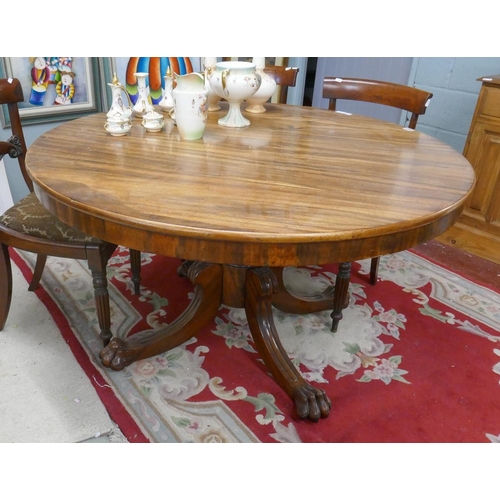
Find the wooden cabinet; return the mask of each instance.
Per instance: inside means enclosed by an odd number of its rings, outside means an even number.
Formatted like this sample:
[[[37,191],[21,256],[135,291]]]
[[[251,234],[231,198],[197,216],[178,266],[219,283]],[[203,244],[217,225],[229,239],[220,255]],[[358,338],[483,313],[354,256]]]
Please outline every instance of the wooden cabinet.
[[[500,75],[480,78],[482,85],[463,153],[475,169],[477,179],[473,194],[459,220],[456,224],[437,239],[442,242],[452,245],[491,261],[500,263]]]

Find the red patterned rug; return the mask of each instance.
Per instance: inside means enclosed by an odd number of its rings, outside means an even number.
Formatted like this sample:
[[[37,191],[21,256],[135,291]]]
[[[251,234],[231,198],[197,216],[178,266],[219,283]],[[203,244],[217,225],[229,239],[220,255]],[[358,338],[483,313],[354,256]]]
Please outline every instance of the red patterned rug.
[[[354,263],[350,291],[351,300],[337,333],[331,334],[329,312],[299,316],[274,311],[281,342],[307,380],[326,391],[333,403],[330,417],[317,423],[296,419],[291,399],[271,380],[255,348],[242,309],[221,308],[216,320],[183,346],[151,359],[139,361],[118,373],[101,366],[98,355],[101,347],[97,332],[91,280],[86,263],[50,258],[38,294],[50,311],[75,356],[88,375],[110,415],[131,442],[434,442],[500,442],[500,290],[474,283],[408,250],[381,259],[378,284],[373,287],[367,283],[369,260]],[[150,254],[142,254],[142,296],[133,296],[128,252],[120,248],[111,260],[109,270],[113,332],[120,337],[173,321],[191,300],[193,288],[189,281],[176,275],[179,260]],[[284,281],[297,294],[315,293],[335,281],[335,266],[287,268]],[[13,259],[29,280],[34,260],[30,254],[13,252]]]

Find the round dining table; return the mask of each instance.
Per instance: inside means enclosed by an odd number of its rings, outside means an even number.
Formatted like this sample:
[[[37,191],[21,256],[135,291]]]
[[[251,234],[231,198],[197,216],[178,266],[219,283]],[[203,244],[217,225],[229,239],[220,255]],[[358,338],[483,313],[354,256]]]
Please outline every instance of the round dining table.
[[[181,259],[180,271],[193,283],[195,294],[188,307],[175,321],[159,329],[125,339],[114,336],[100,354],[103,365],[119,371],[132,362],[159,354],[186,342],[215,318],[221,305],[244,308],[255,345],[273,378],[294,402],[298,417],[315,421],[328,416],[332,405],[324,391],[306,382],[282,346],[273,319],[273,306],[287,312],[304,313],[331,309],[335,332],[347,301],[350,262],[404,250],[434,238],[455,224],[475,184],[475,173],[466,159],[451,147],[426,134],[395,124],[360,116],[309,107],[266,104],[266,113],[247,115],[251,123],[247,128],[227,128],[216,123],[227,111],[227,103],[222,103],[222,110],[209,113],[203,138],[192,141],[182,140],[173,121],[166,115],[164,128],[158,132],[147,132],[136,117],[130,130],[125,136],[110,136],[103,127],[107,114],[100,113],[66,122],[36,138],[25,158],[38,198],[45,207],[64,222],[101,239],[131,248]],[[336,282],[320,296],[307,298],[291,295],[283,284],[283,267],[340,263]]]

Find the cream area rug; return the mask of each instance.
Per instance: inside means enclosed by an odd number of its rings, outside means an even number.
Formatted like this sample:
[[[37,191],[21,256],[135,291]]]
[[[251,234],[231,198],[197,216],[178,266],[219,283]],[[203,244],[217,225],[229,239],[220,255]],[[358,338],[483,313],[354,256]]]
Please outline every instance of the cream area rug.
[[[109,436],[111,440],[120,441],[120,433],[109,416],[90,381],[74,357],[45,306],[34,293],[27,290],[28,284],[16,265],[13,262],[13,293],[11,309],[5,328],[0,334],[0,443],[77,443],[101,436]]]

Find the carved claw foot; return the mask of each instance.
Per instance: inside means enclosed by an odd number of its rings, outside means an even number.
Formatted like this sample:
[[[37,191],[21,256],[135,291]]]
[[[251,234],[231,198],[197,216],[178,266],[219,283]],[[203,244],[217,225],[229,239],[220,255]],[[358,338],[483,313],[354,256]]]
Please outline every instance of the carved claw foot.
[[[293,399],[294,401],[297,414],[300,419],[308,419],[316,423],[320,418],[324,418],[328,417],[332,405],[331,401],[322,389],[318,389],[306,384],[302,387],[296,389]]]
[[[134,357],[132,355],[132,349],[126,347],[125,343],[121,340],[117,338],[112,338],[105,348],[103,348],[100,353],[100,357],[103,365],[117,371],[121,370],[134,361]]]

